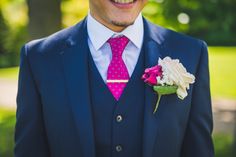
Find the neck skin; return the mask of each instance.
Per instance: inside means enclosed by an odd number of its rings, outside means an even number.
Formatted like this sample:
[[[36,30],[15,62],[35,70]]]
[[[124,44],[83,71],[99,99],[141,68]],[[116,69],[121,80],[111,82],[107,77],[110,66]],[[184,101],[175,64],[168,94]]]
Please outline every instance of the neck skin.
[[[105,22],[103,21],[105,20],[103,20],[91,12],[90,11],[91,16],[98,21],[98,22],[102,24],[106,27],[115,32],[121,32],[127,27],[129,26],[124,27],[115,25],[111,23],[110,24]]]

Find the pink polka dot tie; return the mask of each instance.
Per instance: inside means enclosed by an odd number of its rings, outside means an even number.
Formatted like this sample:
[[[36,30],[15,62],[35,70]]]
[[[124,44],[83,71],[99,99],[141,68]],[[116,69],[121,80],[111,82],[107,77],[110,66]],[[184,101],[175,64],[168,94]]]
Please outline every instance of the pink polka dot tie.
[[[111,38],[108,41],[109,45],[110,44],[112,52],[112,59],[108,67],[107,76],[107,85],[109,89],[117,101],[118,101],[129,79],[129,74],[125,64],[122,58],[122,54],[125,48],[129,41],[128,37],[122,36],[121,37]]]

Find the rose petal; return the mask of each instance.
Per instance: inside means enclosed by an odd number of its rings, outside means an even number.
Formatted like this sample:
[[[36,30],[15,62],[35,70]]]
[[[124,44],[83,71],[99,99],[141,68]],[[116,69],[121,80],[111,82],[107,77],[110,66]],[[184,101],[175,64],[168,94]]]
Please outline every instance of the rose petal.
[[[156,85],[157,83],[156,77],[154,75],[150,75],[150,77],[145,80],[145,82],[151,85]]]

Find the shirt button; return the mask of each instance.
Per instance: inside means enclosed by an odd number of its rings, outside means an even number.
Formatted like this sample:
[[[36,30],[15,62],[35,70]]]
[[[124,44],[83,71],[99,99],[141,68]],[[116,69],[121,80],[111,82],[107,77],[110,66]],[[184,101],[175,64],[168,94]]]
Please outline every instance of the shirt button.
[[[121,115],[119,115],[116,117],[116,121],[120,123],[123,119]]]
[[[116,147],[116,151],[119,152],[123,151],[122,150],[122,146],[121,145],[117,145]]]

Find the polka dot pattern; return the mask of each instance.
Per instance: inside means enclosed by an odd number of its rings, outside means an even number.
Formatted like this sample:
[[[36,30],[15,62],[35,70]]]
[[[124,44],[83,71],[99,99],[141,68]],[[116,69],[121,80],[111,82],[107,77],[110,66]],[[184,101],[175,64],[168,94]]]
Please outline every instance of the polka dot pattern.
[[[126,66],[122,58],[122,54],[125,48],[129,41],[129,39],[128,38],[124,36],[119,36],[121,37],[111,38],[107,41],[110,45],[112,53],[112,59],[108,67],[107,76],[107,80],[129,80],[129,74]],[[107,85],[109,89],[117,101],[118,101],[126,85],[126,82],[108,82]]]

